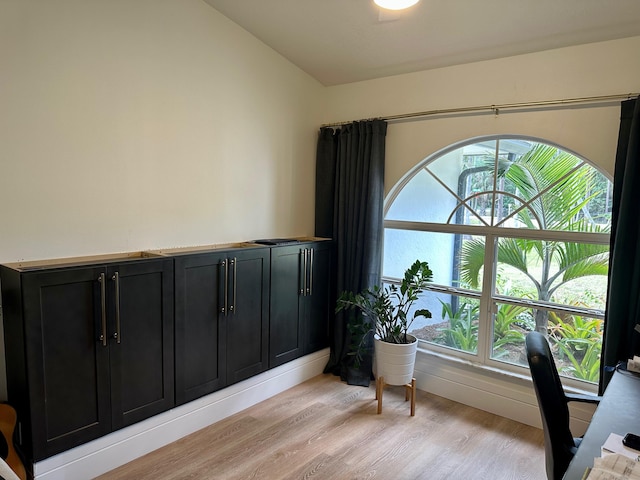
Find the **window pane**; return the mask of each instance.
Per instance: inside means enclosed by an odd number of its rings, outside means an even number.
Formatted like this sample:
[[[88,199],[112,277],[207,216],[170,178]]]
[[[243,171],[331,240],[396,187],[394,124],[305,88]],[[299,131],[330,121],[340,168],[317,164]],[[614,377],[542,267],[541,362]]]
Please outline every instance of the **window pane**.
[[[435,294],[429,291],[426,291],[421,293],[408,311],[408,319],[412,322],[407,332],[416,335],[415,332],[435,323],[438,323],[437,316],[440,312],[441,306]],[[415,312],[420,309],[425,309],[429,310],[434,318],[426,318],[422,316],[414,318]],[[383,286],[387,288],[391,285],[389,282],[383,282]],[[392,298],[391,300],[394,305],[397,305],[397,298]]]
[[[611,182],[602,174],[579,158],[554,146],[514,139],[501,139],[475,143],[449,152],[433,160],[418,170],[397,195],[387,212],[385,219],[466,225],[491,225],[505,227],[573,231],[609,231],[612,196]]]
[[[552,346],[552,351],[560,374],[570,377],[595,383],[599,380],[603,320],[592,318],[585,316],[560,312],[549,312],[549,341]]]
[[[572,231],[585,231],[588,226],[606,231],[610,222],[611,204],[611,191],[608,180],[595,169],[570,153],[562,151],[550,145],[534,144],[530,150],[522,155],[514,156],[505,162],[498,179],[498,190],[507,193],[502,201],[506,207],[496,209],[504,216],[515,215],[521,228]],[[520,208],[516,207],[517,198],[520,198]]]
[[[530,206],[519,199],[511,195],[503,193],[496,193],[496,207],[494,211],[493,225],[501,227],[512,228],[537,228],[537,219],[536,212],[532,210]],[[524,215],[525,219],[532,218],[535,220],[534,225],[530,225],[524,222],[522,218]]]
[[[447,223],[447,219],[457,203],[456,198],[448,191],[426,170],[422,169],[405,185],[388,210],[385,218],[391,220],[418,221],[436,223]]]
[[[422,324],[414,324],[414,329],[411,333],[420,339],[439,345],[469,353],[476,354],[478,346],[478,328],[479,300],[447,293],[429,292],[427,296],[433,296],[428,307],[432,314],[433,318]]]
[[[524,346],[525,337],[528,332],[535,329],[534,310],[525,306],[518,306],[502,303],[494,303],[493,328],[493,339],[492,358],[501,361],[518,365],[527,366],[527,361]]]
[[[587,194],[588,202],[581,212],[585,219],[590,220],[596,225],[600,227],[599,230],[605,232],[609,232],[611,225],[612,197],[613,198],[612,184],[606,176],[592,168],[593,174],[587,188]]]
[[[521,366],[527,366],[524,342],[526,334],[535,329],[537,318],[544,317],[548,320],[548,339],[559,374],[565,376],[594,383],[598,383],[602,335],[602,320],[574,313],[536,309],[522,306],[496,302],[494,306],[492,359]]]
[[[460,287],[480,291],[482,287],[482,276],[484,257],[484,242],[479,242],[482,246],[478,247],[478,237],[467,235],[417,231],[386,228],[384,232],[384,254],[383,277],[402,279],[405,271],[417,260],[428,262],[433,274],[433,284],[458,288]],[[462,277],[460,260],[467,251],[465,258],[467,262],[477,262],[472,266],[468,265]],[[475,267],[481,269],[476,272]]]
[[[600,310],[604,309],[607,287],[608,261],[608,245],[570,242],[557,242],[519,238],[500,238],[497,243],[497,259],[496,282],[494,290],[496,294],[522,299],[537,300]]]
[[[493,183],[495,163],[495,141],[484,144],[475,144],[458,149],[445,155],[430,163],[426,168],[445,185],[450,192],[454,203],[447,213],[447,223],[468,225],[473,224],[477,225],[486,223],[480,219],[490,217],[493,199]]]

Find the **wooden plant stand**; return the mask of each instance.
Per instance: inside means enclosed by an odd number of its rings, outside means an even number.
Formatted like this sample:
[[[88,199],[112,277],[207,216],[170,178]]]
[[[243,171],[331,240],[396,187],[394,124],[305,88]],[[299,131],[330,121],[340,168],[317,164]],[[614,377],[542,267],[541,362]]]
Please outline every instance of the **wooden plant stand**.
[[[412,378],[411,383],[404,385],[405,389],[405,401],[411,400],[411,404],[410,415],[415,416],[416,383],[415,378]],[[381,415],[382,409],[382,400],[384,387],[388,385],[384,382],[384,377],[380,376],[376,378],[376,399],[378,403],[377,409],[377,413]]]

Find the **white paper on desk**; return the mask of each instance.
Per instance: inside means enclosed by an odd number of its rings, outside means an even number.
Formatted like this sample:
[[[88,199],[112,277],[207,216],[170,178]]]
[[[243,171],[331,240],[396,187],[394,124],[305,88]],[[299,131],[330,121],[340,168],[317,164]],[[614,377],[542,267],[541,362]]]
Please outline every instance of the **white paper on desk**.
[[[626,477],[622,477],[621,475],[612,473],[598,469],[592,469],[589,474],[586,478],[586,480],[626,480]]]
[[[620,454],[613,454],[605,457],[594,459],[594,466],[587,478],[589,480],[612,480],[616,479],[633,480],[640,480],[640,463]]]
[[[629,477],[623,476],[624,475],[609,472],[598,469],[592,469],[586,478],[586,480],[629,480]],[[634,479],[635,480],[635,477],[631,477]]]
[[[622,442],[623,436],[611,433],[605,442],[602,447],[602,455],[603,457],[612,453],[616,453],[637,461],[640,460],[640,451],[639,451],[626,447]]]

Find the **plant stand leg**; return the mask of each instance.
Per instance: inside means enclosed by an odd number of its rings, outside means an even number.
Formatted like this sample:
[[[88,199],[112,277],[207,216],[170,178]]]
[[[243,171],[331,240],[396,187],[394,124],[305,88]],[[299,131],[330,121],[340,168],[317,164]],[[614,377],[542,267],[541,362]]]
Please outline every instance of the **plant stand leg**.
[[[405,401],[411,400],[410,407],[410,415],[415,416],[416,386],[416,382],[415,378],[412,378],[411,383],[404,385],[405,389]],[[378,415],[382,413],[382,400],[384,388],[386,386],[384,381],[384,377],[381,376],[376,378],[376,389],[377,411]]]
[[[415,378],[412,378],[411,383],[405,385],[405,401],[411,400],[411,411],[410,415],[415,417],[415,409],[416,387],[416,382]]]
[[[384,387],[384,377],[380,376],[376,378],[376,398],[378,402],[377,409],[377,414],[381,414],[382,410],[382,399]]]

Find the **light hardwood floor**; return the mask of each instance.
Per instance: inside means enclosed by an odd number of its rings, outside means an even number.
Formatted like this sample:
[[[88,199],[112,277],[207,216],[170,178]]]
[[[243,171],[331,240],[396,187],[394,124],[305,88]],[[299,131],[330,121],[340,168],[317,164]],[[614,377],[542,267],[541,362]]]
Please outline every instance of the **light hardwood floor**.
[[[272,398],[99,477],[103,480],[132,479],[140,480],[215,479],[322,479],[349,480],[364,479],[399,480],[419,479],[484,480],[545,480],[543,438],[541,430],[472,408],[422,391],[418,391],[415,417],[409,417],[409,402],[405,402],[402,386],[385,388],[382,415],[376,415],[375,384],[368,388],[347,385],[333,375],[320,375]]]

